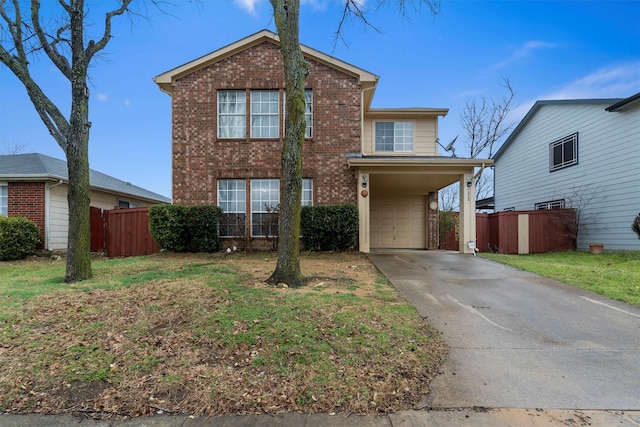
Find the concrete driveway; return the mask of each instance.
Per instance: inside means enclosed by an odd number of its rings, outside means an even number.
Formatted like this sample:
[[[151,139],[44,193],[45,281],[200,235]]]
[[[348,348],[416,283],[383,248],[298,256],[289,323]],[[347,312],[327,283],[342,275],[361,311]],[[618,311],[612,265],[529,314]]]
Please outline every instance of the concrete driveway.
[[[640,410],[640,308],[610,300],[561,283],[477,257],[442,251],[383,251],[371,253],[369,257],[374,264],[442,335],[451,347],[450,357],[443,367],[442,372],[432,383],[431,392],[423,403],[426,408],[468,408],[477,407],[500,408],[583,409]]]

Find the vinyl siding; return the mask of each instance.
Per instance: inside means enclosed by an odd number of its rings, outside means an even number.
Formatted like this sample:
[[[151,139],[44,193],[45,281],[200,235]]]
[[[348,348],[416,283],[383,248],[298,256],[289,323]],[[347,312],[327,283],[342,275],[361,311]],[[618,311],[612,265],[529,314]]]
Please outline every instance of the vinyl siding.
[[[640,211],[640,175],[637,170],[640,159],[640,107],[621,112],[607,112],[602,104],[542,105],[509,146],[495,162],[495,194],[496,212],[512,207],[519,211],[533,209],[535,203],[564,198],[568,206],[589,203],[582,213],[581,229],[578,238],[578,247],[583,249],[588,247],[589,242],[603,242],[606,249],[640,249],[640,241],[630,229],[633,219]],[[578,164],[549,173],[549,144],[578,131]]]
[[[414,148],[413,153],[396,153],[400,155],[433,156],[437,155],[436,136],[437,138],[437,118],[421,119],[406,119],[390,118],[388,119],[377,117],[375,119],[365,118],[363,132],[363,154],[368,155],[387,155],[395,153],[383,152],[375,152],[375,122],[412,122],[414,125]]]

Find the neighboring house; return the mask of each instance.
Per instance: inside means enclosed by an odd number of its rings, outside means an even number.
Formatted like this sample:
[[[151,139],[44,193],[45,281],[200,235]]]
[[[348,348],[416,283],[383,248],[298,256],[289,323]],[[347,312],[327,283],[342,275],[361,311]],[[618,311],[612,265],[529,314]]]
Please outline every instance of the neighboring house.
[[[49,250],[66,250],[68,231],[68,206],[67,199],[68,177],[67,165],[65,161],[37,153],[30,154],[0,155],[0,215],[9,216],[22,216],[31,219],[39,226],[44,240],[42,247]],[[170,199],[160,195],[90,169],[90,205],[104,209],[139,207],[160,203],[171,203]]]
[[[570,208],[579,209],[578,247],[583,249],[593,242],[600,242],[610,249],[640,249],[640,242],[630,228],[633,220],[640,210],[640,176],[638,169],[640,162],[640,93],[625,99],[598,99],[537,101],[495,155],[495,211]]]
[[[403,248],[434,249],[438,247],[438,189],[459,181],[462,206],[461,251],[471,253],[465,242],[475,239],[475,213],[474,168],[492,164],[492,160],[450,158],[440,156],[437,149],[438,119],[449,112],[443,108],[370,108],[378,80],[378,76],[306,46],[301,47],[310,66],[306,84],[306,138],[303,150],[303,205],[353,203],[359,206],[359,248],[363,253],[378,248]],[[220,231],[223,237],[243,241],[254,247],[263,245],[265,237],[272,233],[268,226],[269,211],[279,204],[285,97],[283,68],[278,36],[270,31],[264,30],[157,76],[154,80],[172,99],[173,203],[185,205],[213,204],[221,206],[225,212]]]

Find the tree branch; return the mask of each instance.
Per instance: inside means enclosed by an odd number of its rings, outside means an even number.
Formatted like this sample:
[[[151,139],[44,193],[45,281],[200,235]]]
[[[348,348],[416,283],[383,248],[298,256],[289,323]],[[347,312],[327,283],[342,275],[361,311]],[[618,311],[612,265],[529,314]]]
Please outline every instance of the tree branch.
[[[128,8],[132,1],[133,0],[122,0],[122,4],[118,9],[108,12],[105,16],[105,28],[104,33],[101,39],[97,43],[91,40],[88,44],[85,54],[87,62],[90,61],[94,54],[99,51],[103,49],[107,44],[111,38],[111,32],[112,26],[111,22],[113,17],[122,15],[127,12]]]
[[[71,66],[67,58],[58,51],[56,47],[59,39],[55,39],[51,44],[47,39],[47,35],[41,25],[40,20],[40,0],[32,0],[31,5],[31,22],[34,27],[34,31],[39,41],[41,47],[56,66],[67,79],[71,80]],[[57,32],[58,37],[68,28],[68,24],[61,27]]]

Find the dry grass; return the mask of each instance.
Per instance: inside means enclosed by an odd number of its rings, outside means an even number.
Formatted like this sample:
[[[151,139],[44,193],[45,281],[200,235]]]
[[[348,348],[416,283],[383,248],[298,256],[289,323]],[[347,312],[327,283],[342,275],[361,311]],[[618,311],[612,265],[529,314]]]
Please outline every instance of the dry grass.
[[[0,410],[15,412],[86,413],[96,417],[149,415],[158,411],[201,415],[275,413],[288,411],[382,413],[408,409],[429,392],[429,382],[447,353],[446,345],[361,254],[304,255],[302,266],[303,273],[314,278],[302,289],[273,289],[264,284],[275,263],[271,254],[220,256],[163,254],[149,257],[94,262],[96,279],[71,286],[47,287],[43,294],[16,301],[0,315]],[[18,269],[29,269],[34,288],[51,281],[51,264],[26,263],[0,266],[0,282],[9,289]],[[32,273],[39,268],[46,272],[42,276]]]

